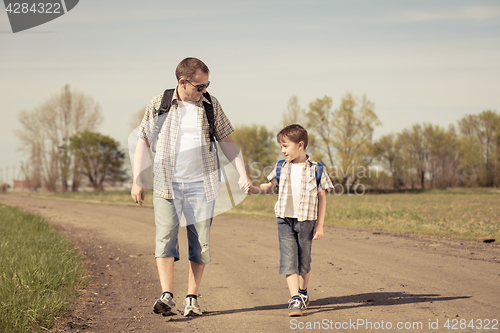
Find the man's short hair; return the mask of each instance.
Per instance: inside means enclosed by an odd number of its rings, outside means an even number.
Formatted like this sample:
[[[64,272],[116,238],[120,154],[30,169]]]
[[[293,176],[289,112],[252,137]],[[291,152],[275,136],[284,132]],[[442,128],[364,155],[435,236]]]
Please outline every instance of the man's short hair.
[[[301,125],[297,124],[293,124],[287,126],[280,131],[277,136],[277,141],[281,144],[285,138],[297,144],[301,141],[305,142],[304,143],[304,149],[307,147],[308,143],[308,134],[307,132]]]
[[[198,69],[202,71],[207,74],[209,74],[209,70],[205,63],[198,59],[190,57],[191,58],[186,58],[181,61],[178,65],[175,72],[178,82],[181,78],[191,80],[194,78],[195,74]]]

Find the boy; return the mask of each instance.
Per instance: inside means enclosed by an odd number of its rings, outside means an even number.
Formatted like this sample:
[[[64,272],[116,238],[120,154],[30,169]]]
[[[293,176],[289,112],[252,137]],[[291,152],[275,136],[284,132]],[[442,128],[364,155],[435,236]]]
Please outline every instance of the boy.
[[[311,160],[305,152],[308,142],[307,131],[297,123],[283,128],[276,137],[286,159],[282,164],[278,177],[279,164],[268,177],[269,183],[251,187],[251,193],[269,193],[273,191],[275,186],[279,186],[279,194],[275,209],[277,218],[280,252],[280,262],[279,273],[286,276],[286,280],[291,296],[289,302],[289,316],[300,316],[309,303],[309,297],[307,293],[307,287],[310,276],[311,250],[312,240],[320,240],[323,236],[323,226],[326,207],[325,190],[333,189],[333,185],[324,168],[318,182],[316,174],[318,163]]]

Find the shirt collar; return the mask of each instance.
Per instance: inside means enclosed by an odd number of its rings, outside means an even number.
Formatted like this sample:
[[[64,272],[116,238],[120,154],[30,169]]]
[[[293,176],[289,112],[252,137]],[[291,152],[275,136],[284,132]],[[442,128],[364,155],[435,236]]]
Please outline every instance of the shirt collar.
[[[305,162],[307,166],[308,165],[310,166],[314,165],[314,163],[310,158],[310,156],[306,154],[306,158],[307,158]],[[283,166],[287,164],[290,164],[288,160],[286,158],[283,164]]]
[[[175,101],[175,104],[178,104],[178,85],[175,89],[175,91],[172,97],[171,104],[172,105],[173,105]],[[200,99],[201,100],[196,101],[196,105],[200,106],[200,103],[205,102],[209,104],[211,104],[209,100],[203,95],[202,96]]]

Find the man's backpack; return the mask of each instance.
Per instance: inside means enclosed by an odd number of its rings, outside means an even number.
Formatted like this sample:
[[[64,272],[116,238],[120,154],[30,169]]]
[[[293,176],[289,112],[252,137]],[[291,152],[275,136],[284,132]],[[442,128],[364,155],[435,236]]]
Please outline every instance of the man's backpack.
[[[207,91],[202,95],[211,103],[203,102],[206,115],[209,125],[210,147],[210,151],[212,148],[212,143],[215,143],[215,126],[214,113],[211,96]],[[175,91],[175,89],[167,89],[164,93],[162,99],[161,104],[159,109],[154,111],[154,116],[156,117],[160,116],[169,112],[171,105],[172,98]],[[159,134],[163,125],[163,122],[160,122],[154,130]]]
[[[317,162],[316,175],[316,185],[319,186],[319,182],[320,183],[323,171],[323,166],[321,163]],[[279,185],[279,183],[282,166],[285,160],[281,160],[277,162],[276,169],[276,179]]]

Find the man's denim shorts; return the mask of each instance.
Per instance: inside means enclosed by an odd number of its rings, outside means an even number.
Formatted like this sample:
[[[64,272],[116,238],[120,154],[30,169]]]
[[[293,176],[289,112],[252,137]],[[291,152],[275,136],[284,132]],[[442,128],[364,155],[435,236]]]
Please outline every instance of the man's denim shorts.
[[[280,259],[279,274],[289,275],[292,274],[296,274],[303,276],[310,272],[311,268],[311,251],[314,229],[316,224],[316,220],[310,221],[299,221],[295,218],[282,218],[278,217],[277,220],[280,251]]]
[[[156,236],[155,257],[174,257],[175,261],[179,260],[179,252],[178,235],[181,218],[183,214],[186,222],[187,234],[189,249],[189,260],[199,264],[206,264],[211,261],[210,252],[210,230],[213,214],[215,201],[207,202],[203,181],[198,182],[186,183],[173,183],[174,199],[165,199],[154,193],[153,197],[156,231]]]

